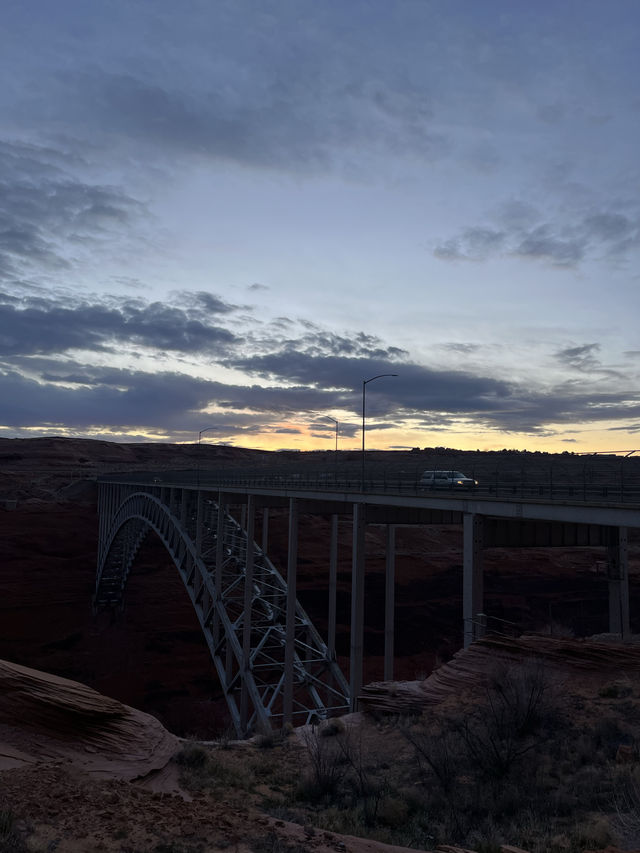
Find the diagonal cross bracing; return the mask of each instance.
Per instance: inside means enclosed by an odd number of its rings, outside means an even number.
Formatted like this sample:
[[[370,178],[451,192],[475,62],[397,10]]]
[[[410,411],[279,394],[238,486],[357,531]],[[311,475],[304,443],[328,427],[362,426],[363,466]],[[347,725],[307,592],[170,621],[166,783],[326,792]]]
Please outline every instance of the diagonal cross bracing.
[[[100,542],[94,607],[101,609],[120,606],[130,569],[147,532],[151,529],[159,536],[172,558],[192,602],[216,668],[236,730],[240,736],[281,726],[285,720],[287,583],[259,546],[247,541],[247,533],[224,507],[194,490],[182,489],[179,507],[176,494],[167,495],[164,490],[139,491],[140,487],[100,484],[107,493],[100,500]],[[293,692],[292,723],[301,725],[349,709],[349,689],[341,670],[300,604],[296,600],[293,618]],[[253,559],[247,589],[247,553],[252,550]]]

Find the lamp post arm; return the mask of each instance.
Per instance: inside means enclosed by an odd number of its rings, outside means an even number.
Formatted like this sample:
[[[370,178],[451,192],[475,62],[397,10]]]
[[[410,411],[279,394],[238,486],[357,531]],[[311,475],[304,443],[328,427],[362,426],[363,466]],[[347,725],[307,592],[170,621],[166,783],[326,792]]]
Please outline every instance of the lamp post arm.
[[[365,442],[366,420],[366,385],[370,382],[383,377],[397,377],[399,374],[389,373],[376,375],[362,382],[362,440],[361,463],[361,489],[364,493],[365,485]]]
[[[201,429],[198,433],[198,445],[199,443],[200,445],[201,441],[202,434],[208,431],[217,429],[220,428],[216,425],[212,426]]]

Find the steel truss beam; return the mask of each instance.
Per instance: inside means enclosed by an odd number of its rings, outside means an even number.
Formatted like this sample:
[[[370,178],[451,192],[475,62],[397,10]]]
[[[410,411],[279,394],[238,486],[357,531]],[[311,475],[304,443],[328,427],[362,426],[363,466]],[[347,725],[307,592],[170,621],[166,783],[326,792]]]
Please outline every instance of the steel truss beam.
[[[300,725],[348,711],[350,704],[349,687],[337,663],[297,600],[289,630],[293,651],[292,683],[286,685],[287,631],[287,583],[262,550],[218,500],[204,499],[203,493],[188,489],[137,491],[136,487],[102,484],[105,493],[100,500],[100,543],[94,607],[99,610],[120,606],[131,566],[148,530],[154,530],[170,554],[192,602],[207,643],[238,735],[244,737],[256,731],[270,731],[288,719]],[[292,707],[284,709],[287,690],[292,691]],[[247,573],[247,554],[252,555]]]

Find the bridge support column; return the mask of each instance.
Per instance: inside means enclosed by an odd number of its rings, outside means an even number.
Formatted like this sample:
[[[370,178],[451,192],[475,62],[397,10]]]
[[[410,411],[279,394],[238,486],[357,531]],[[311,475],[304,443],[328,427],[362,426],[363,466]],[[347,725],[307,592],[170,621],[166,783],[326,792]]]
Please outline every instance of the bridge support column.
[[[107,505],[108,507],[108,492],[104,487],[98,489],[98,507],[99,529],[98,554],[98,570],[102,563],[104,552],[106,545],[106,536],[110,526],[110,518],[108,518]]]
[[[292,721],[293,709],[294,667],[295,637],[296,595],[298,544],[298,501],[292,497],[289,502],[288,560],[287,571],[286,626],[283,702],[283,721],[285,725]]]
[[[385,584],[385,637],[384,660],[384,681],[393,681],[394,662],[395,594],[395,525],[388,523],[386,533],[386,561]]]
[[[268,545],[269,523],[269,508],[264,506],[262,517],[262,536],[261,547],[264,554],[268,554]]]
[[[246,527],[246,551],[244,601],[242,647],[242,667],[243,673],[248,673],[251,666],[251,642],[254,560],[255,503],[254,495],[248,495],[247,505],[243,505]],[[243,676],[241,684],[241,705],[240,709],[241,727],[243,731],[247,731],[249,715],[249,692],[247,679]]]
[[[185,489],[180,489],[180,522],[182,527],[186,530],[187,526],[188,501],[189,491]]]
[[[364,610],[365,549],[365,533],[366,527],[365,518],[366,504],[356,502],[353,506],[352,580],[351,603],[350,669],[350,686],[351,710],[355,712],[357,705],[357,697],[361,690],[363,681]]]
[[[463,513],[463,609],[464,643],[465,648],[482,635],[483,630],[478,621],[478,615],[483,612],[483,568],[482,564],[483,526],[483,517],[472,513]]]
[[[225,516],[227,508],[224,498],[223,491],[218,491],[218,507],[216,523],[216,545],[215,568],[215,598],[216,604],[220,602],[222,589],[222,579],[224,556],[224,528]],[[214,641],[216,645],[220,642],[221,630],[220,619],[216,612],[213,630]],[[229,669],[230,664],[228,662],[227,671],[227,680],[230,678]]]
[[[625,643],[631,641],[630,628],[629,598],[628,557],[628,536],[626,527],[619,527],[613,529],[613,541],[608,548],[609,612],[609,633],[619,634]]]
[[[338,546],[338,514],[333,514],[331,518],[330,556],[329,563],[329,589],[328,612],[328,628],[327,645],[329,656],[331,660],[335,659],[336,624],[337,622],[337,568]]]
[[[336,661],[336,648],[337,602],[337,574],[338,552],[338,515],[334,513],[331,517],[330,552],[329,559],[329,586],[328,609],[327,652],[329,661]],[[333,703],[332,690],[334,680],[331,669],[329,669],[327,684],[327,695],[326,702],[328,706]]]
[[[197,554],[200,558],[202,553],[203,525],[203,521],[204,499],[202,490],[198,489],[197,493],[196,516],[196,535],[195,542]]]

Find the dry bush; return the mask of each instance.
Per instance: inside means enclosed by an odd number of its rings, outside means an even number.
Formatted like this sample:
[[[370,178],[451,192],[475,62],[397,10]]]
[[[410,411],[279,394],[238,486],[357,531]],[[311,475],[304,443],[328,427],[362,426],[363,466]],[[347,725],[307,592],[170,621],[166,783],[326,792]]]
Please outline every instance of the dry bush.
[[[214,788],[222,785],[233,784],[237,787],[243,787],[243,782],[240,774],[233,771],[220,761],[218,757],[210,750],[198,744],[188,744],[174,756],[173,761],[180,767],[180,783],[189,791],[201,791],[208,788]]]
[[[403,733],[413,750],[423,786],[429,793],[425,806],[439,826],[440,836],[462,842],[474,829],[477,843],[494,844],[493,815],[500,815],[503,821],[518,815],[526,804],[539,799],[541,809],[548,809],[548,785],[544,777],[541,747],[549,737],[550,729],[560,721],[544,670],[537,662],[531,662],[521,667],[497,669],[484,689],[481,702],[446,718],[424,721],[419,725],[405,727]]]
[[[0,812],[0,853],[28,853],[28,848],[16,828],[14,815],[10,810],[2,809]]]
[[[310,773],[301,780],[298,793],[301,798],[316,802],[324,800],[329,803],[333,802],[339,794],[344,779],[348,771],[348,766],[345,761],[343,751],[339,746],[337,738],[328,738],[320,736],[314,727],[304,731],[302,738],[306,746],[310,761]]]

